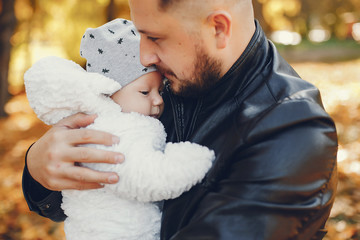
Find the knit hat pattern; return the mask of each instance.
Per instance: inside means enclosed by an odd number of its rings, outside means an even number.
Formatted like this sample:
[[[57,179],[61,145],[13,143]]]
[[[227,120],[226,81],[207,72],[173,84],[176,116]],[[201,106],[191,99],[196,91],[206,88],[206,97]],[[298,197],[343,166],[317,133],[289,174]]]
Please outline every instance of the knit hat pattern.
[[[145,74],[156,70],[156,67],[144,67],[140,62],[140,35],[133,24],[132,21],[118,18],[107,23],[97,28],[88,28],[82,38],[80,48],[80,55],[87,60],[86,69],[89,72],[94,72],[99,73],[116,81],[123,87]]]

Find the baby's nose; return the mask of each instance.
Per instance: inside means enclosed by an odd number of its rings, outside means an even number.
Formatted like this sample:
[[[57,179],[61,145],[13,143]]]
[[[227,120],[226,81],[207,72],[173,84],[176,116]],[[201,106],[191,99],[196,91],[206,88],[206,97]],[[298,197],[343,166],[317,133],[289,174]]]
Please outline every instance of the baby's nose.
[[[155,105],[162,105],[163,103],[163,98],[159,95],[161,94],[156,94],[158,95],[154,98],[153,103]]]

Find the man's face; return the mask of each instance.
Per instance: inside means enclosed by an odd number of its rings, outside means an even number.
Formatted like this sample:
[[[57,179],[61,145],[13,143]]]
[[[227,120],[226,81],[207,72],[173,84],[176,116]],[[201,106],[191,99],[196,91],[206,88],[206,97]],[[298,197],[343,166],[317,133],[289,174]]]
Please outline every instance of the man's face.
[[[201,39],[201,28],[197,29],[193,26],[201,26],[200,23],[189,24],[188,20],[181,19],[180,14],[172,14],[158,10],[158,0],[149,0],[145,1],[139,0],[130,0],[131,15],[134,23],[141,35],[140,52],[142,64],[146,66],[155,65],[162,74],[169,80],[172,91],[178,95],[192,96],[200,94],[205,91],[210,87],[219,79],[220,74],[221,62],[208,55],[204,42],[207,39]]]
[[[162,77],[159,72],[150,72],[140,77],[115,93],[111,97],[114,101],[122,107],[122,112],[137,112],[141,114],[158,118],[160,117],[163,111],[164,105],[161,95],[163,88],[163,82]]]

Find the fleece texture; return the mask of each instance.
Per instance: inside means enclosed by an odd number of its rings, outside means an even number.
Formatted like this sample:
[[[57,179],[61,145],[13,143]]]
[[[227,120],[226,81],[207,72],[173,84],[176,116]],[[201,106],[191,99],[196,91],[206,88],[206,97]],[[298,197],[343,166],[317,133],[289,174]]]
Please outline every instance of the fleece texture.
[[[105,185],[102,189],[80,191],[76,190],[64,190],[62,207],[67,217],[65,221],[65,232],[67,240],[116,240],[120,239],[135,240],[152,240],[159,239],[161,212],[156,202],[177,197],[202,180],[212,164],[215,157],[213,151],[203,146],[189,142],[171,143],[166,143],[166,134],[160,121],[154,118],[136,113],[123,113],[120,106],[114,102],[109,96],[121,88],[117,82],[100,74],[87,72],[74,62],[56,57],[47,57],[37,62],[25,73],[24,77],[27,96],[30,104],[39,118],[47,124],[56,124],[59,120],[78,112],[95,113],[99,116],[87,128],[109,132],[120,137],[120,143],[112,146],[92,145],[86,146],[118,152],[125,154],[125,162],[121,164],[83,164],[95,170],[117,172],[121,180],[116,184]]]

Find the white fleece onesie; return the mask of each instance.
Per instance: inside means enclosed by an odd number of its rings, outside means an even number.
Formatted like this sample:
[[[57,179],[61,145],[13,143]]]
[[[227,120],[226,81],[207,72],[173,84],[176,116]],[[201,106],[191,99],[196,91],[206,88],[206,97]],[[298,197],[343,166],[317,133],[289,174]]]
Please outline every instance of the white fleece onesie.
[[[120,137],[120,143],[109,147],[98,145],[87,145],[91,147],[124,153],[125,161],[121,164],[82,164],[87,167],[102,171],[116,172],[121,180],[116,184],[110,184],[101,189],[91,190],[62,190],[63,200],[62,207],[67,217],[65,221],[65,231],[67,240],[117,240],[122,239],[131,240],[150,240],[159,239],[161,212],[155,202],[178,197],[183,193],[202,180],[212,164],[215,157],[214,152],[205,147],[190,142],[166,143],[166,134],[160,121],[154,118],[136,113],[123,113],[120,106],[114,102],[109,96],[121,88],[117,82],[100,74],[87,72],[74,62],[56,57],[47,57],[37,62],[25,73],[24,77],[27,96],[31,106],[39,118],[47,124],[53,125],[63,118],[79,112],[98,115],[93,124],[86,128],[99,130],[111,133]]]

